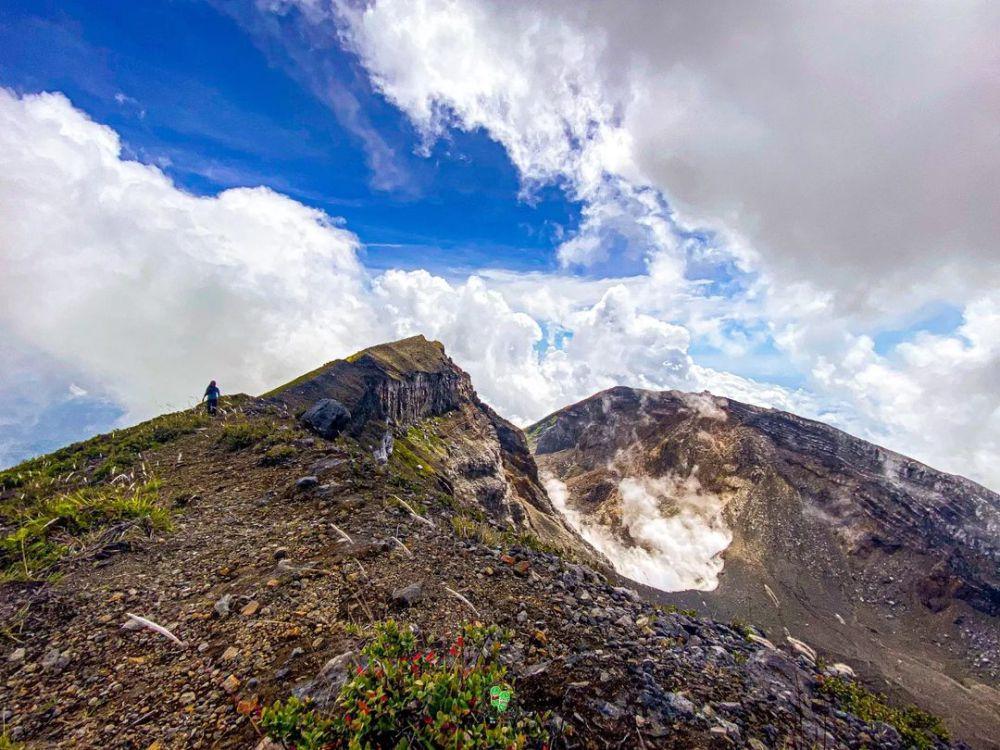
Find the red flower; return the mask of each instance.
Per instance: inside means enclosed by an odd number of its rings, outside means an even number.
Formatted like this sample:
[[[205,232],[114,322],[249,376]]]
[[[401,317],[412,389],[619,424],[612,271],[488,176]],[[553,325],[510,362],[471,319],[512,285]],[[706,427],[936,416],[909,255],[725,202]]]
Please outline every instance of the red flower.
[[[463,636],[459,635],[456,641],[456,645],[459,649],[460,648],[464,647],[464,640]]]

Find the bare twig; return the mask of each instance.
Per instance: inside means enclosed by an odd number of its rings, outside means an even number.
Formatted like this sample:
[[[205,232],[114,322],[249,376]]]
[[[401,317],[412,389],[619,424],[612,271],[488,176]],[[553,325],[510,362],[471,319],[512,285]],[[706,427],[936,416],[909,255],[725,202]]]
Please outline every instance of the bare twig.
[[[433,528],[436,525],[429,519],[420,515],[407,503],[396,495],[389,495],[398,502],[415,518]]]
[[[414,555],[410,549],[399,539],[395,536],[391,536],[391,540],[396,543],[399,547],[403,549],[410,558],[414,557]]]
[[[352,538],[335,524],[330,521],[330,526],[346,541],[351,544],[354,543]]]
[[[444,586],[445,590],[450,594],[459,600],[471,609],[474,614],[479,618],[480,614],[473,604],[464,596],[456,591],[447,586]]]
[[[166,637],[180,646],[184,647],[185,643],[178,638],[170,631],[166,628],[146,618],[130,613],[126,613],[126,616],[140,625]]]

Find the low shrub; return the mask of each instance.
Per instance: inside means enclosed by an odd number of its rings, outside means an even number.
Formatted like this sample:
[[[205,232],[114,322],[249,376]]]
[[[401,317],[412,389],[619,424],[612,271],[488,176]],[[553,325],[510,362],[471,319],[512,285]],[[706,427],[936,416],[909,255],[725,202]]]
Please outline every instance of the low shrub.
[[[249,447],[259,442],[272,433],[272,428],[268,423],[244,419],[240,419],[226,424],[223,428],[216,442],[230,452],[235,452]]]
[[[288,462],[297,455],[297,451],[293,446],[286,444],[278,444],[269,448],[261,459],[260,463],[265,466],[275,466],[284,464]]]
[[[929,750],[935,747],[937,740],[948,742],[949,734],[939,718],[912,705],[897,707],[889,705],[885,696],[868,690],[856,682],[837,677],[827,677],[822,680],[820,690],[833,697],[839,704],[842,710],[853,714],[866,723],[883,722],[894,727],[909,747],[919,750]]]
[[[466,625],[447,650],[439,652],[421,645],[412,631],[391,620],[375,625],[373,638],[361,649],[361,665],[337,695],[334,711],[326,717],[296,699],[276,703],[262,713],[262,725],[272,739],[294,748],[401,748],[412,747],[469,749],[545,747],[545,732],[541,718],[521,710],[512,695],[505,668],[497,658],[508,633],[494,626]],[[491,692],[505,694],[502,708],[491,705]]]

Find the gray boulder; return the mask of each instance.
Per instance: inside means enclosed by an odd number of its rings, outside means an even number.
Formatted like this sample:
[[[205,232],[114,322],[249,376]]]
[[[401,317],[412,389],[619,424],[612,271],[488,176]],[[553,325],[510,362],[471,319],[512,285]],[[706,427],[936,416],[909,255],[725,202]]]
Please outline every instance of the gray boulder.
[[[422,599],[423,594],[422,587],[422,583],[418,582],[402,588],[397,589],[392,592],[392,602],[395,607],[400,608],[404,608],[411,607]]]
[[[351,413],[343,404],[334,399],[322,399],[314,403],[299,419],[306,428],[327,439],[333,439],[343,431],[351,420]]]
[[[354,674],[358,666],[365,666],[365,660],[355,652],[345,652],[328,660],[317,675],[310,681],[296,688],[292,691],[295,696],[302,700],[311,700],[318,708],[323,708],[333,703],[336,699],[341,689]]]

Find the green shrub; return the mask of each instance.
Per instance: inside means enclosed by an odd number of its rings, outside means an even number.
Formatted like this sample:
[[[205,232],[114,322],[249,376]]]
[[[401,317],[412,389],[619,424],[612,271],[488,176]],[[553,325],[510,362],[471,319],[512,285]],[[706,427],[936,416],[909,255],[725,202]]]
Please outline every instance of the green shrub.
[[[730,626],[742,635],[745,639],[749,640],[754,631],[752,627],[743,621],[737,619],[730,622]]]
[[[278,444],[269,448],[265,453],[261,460],[261,464],[267,466],[275,466],[285,464],[297,455],[297,451],[293,446],[286,444]]]
[[[375,625],[373,638],[362,649],[362,665],[339,693],[333,714],[326,718],[297,701],[278,702],[264,712],[262,722],[270,737],[293,747],[400,748],[522,748],[541,745],[545,734],[540,718],[522,711],[513,700],[502,712],[490,705],[491,688],[511,691],[504,668],[497,659],[507,633],[494,626],[467,625],[447,650],[441,653],[420,645],[414,633],[391,620]]]
[[[327,744],[327,738],[330,728],[330,722],[321,718],[304,702],[293,696],[285,702],[277,701],[271,706],[263,711],[261,719],[261,726],[270,738],[288,747],[293,747],[299,750],[317,750]]]
[[[227,450],[233,452],[247,448],[261,441],[271,433],[271,426],[264,422],[239,419],[224,426],[217,442]]]
[[[6,570],[5,577],[17,576],[31,578],[53,565],[72,550],[74,544],[84,537],[88,532],[126,520],[140,520],[150,528],[168,528],[170,524],[169,512],[158,504],[159,482],[154,480],[141,485],[130,491],[114,486],[90,487],[51,498],[33,507],[18,519],[15,530],[0,539],[0,560]]]
[[[835,699],[843,710],[853,714],[866,723],[883,722],[894,727],[909,747],[919,750],[929,750],[935,747],[935,740],[949,741],[949,734],[939,718],[912,705],[897,708],[889,705],[885,696],[871,692],[858,683],[837,677],[825,677],[821,684],[821,690]]]

